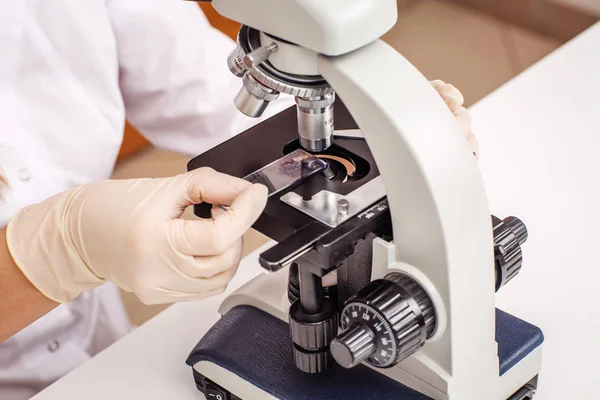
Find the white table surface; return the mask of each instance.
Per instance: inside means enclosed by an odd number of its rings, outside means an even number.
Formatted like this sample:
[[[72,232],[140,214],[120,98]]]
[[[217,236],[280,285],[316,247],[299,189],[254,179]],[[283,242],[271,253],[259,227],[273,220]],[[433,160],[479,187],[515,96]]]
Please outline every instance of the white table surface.
[[[480,139],[481,153],[480,165],[487,186],[492,212],[499,216],[515,215],[523,219],[529,228],[530,238],[524,248],[524,266],[522,272],[497,295],[498,306],[506,311],[540,326],[545,334],[544,362],[537,400],[598,399],[596,388],[600,363],[600,235],[597,225],[600,220],[600,23],[475,105],[472,109],[475,131]],[[194,385],[191,370],[184,362],[189,352],[199,339],[218,318],[216,310],[223,296],[197,303],[175,305],[36,396],[35,400],[58,399],[201,399]],[[261,272],[256,262],[258,251],[244,260],[230,290]]]

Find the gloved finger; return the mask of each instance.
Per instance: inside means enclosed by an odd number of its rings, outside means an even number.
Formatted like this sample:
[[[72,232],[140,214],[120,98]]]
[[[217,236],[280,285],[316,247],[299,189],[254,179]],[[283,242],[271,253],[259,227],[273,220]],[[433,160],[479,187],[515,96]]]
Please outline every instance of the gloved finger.
[[[189,206],[204,202],[223,205],[230,205],[234,199],[251,186],[250,183],[239,178],[220,173],[210,168],[199,168],[177,177],[182,181],[183,187],[183,191],[178,206],[183,209]]]
[[[454,86],[450,84],[444,82],[440,80],[435,80],[431,82],[434,87],[438,92],[453,113],[456,109],[464,104],[464,98],[461,92]]]
[[[431,84],[438,92],[439,93],[443,87],[443,86],[447,84],[444,81],[437,79],[430,82]]]
[[[458,121],[461,126],[466,138],[470,134],[471,124],[471,118],[470,114],[467,109],[461,106],[454,113],[455,117]]]
[[[475,135],[471,132],[467,138],[467,142],[468,141],[470,145],[476,160],[479,160],[479,146],[478,141]]]
[[[219,205],[213,205],[212,209],[211,210],[211,215],[213,219],[227,211],[227,209]]]
[[[242,252],[242,240],[240,237],[232,246],[222,253],[214,256],[204,256],[196,257],[192,256],[192,262],[186,263],[183,265],[177,267],[178,271],[188,277],[195,278],[204,278],[209,279],[224,271],[237,267],[240,261]]]
[[[229,248],[222,253],[214,256],[202,256],[198,257],[186,255],[179,263],[172,263],[168,264],[168,268],[178,276],[181,276],[183,280],[190,278],[194,279],[201,278],[209,279],[219,273],[237,266],[240,262],[242,251],[242,239],[240,238]]]
[[[175,278],[171,277],[168,281],[163,282],[159,285],[149,285],[136,288],[134,292],[143,303],[147,304],[173,302],[169,298],[177,297],[181,299],[188,297],[196,297],[201,296],[207,293],[211,293],[222,287],[226,287],[237,271],[238,264],[236,263],[232,267],[216,274],[210,278],[193,278],[186,275],[182,274]]]
[[[227,212],[227,208],[225,208],[221,206],[214,205],[212,208],[211,215],[213,219],[218,217],[218,216]],[[244,241],[244,236],[243,236],[239,239],[240,243],[240,253],[243,249]]]
[[[235,198],[228,209],[211,220],[189,220],[177,219],[169,221],[171,238],[174,247],[179,251],[187,255],[202,256],[211,256],[222,253],[227,249],[247,231],[259,217],[266,205],[268,192],[266,187],[256,183],[248,188]]]
[[[225,292],[227,285],[205,292],[195,292],[189,293],[163,288],[159,288],[154,291],[150,292],[135,294],[141,302],[147,305],[167,304],[181,302],[197,301],[205,299],[212,296],[216,296]]]
[[[228,284],[208,292],[198,293],[188,293],[172,292],[169,296],[169,302],[172,303],[187,302],[196,301],[200,301],[210,297],[217,296],[222,294],[227,290]]]
[[[227,286],[237,271],[239,263],[235,263],[233,266],[216,274],[209,278],[195,278],[185,277],[185,279],[179,280],[176,282],[171,282],[170,285],[166,285],[161,289],[162,291],[171,290],[172,292],[189,293],[194,293],[199,294],[215,290],[223,286]]]

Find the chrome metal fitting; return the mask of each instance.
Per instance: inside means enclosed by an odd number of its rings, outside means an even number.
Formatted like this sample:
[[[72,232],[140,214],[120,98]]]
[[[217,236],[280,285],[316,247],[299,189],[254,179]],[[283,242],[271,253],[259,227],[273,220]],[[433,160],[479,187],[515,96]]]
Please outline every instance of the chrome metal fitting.
[[[326,95],[312,98],[296,98],[297,108],[299,139],[301,146],[306,149],[313,152],[320,152],[325,150],[330,147],[333,142],[334,122],[334,111],[333,107],[335,99],[335,94],[331,93]]]
[[[243,61],[244,53],[238,45],[230,54],[227,60],[227,64],[230,71],[236,76],[242,78],[247,69]]]
[[[251,74],[245,73],[243,76],[243,85],[238,94],[234,100],[234,103],[238,110],[249,117],[256,118],[260,117],[268,106],[269,102],[276,100],[280,93],[267,87],[266,87],[255,80]]]

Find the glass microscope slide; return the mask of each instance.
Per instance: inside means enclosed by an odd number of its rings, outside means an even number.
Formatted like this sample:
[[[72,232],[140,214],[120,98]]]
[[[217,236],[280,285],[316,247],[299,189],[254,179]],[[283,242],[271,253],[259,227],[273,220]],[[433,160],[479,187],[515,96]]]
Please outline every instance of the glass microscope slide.
[[[327,168],[329,163],[301,149],[299,149],[252,173],[243,178],[243,179],[252,183],[259,183],[265,185],[268,189],[269,196],[274,195],[299,183],[305,179]]]

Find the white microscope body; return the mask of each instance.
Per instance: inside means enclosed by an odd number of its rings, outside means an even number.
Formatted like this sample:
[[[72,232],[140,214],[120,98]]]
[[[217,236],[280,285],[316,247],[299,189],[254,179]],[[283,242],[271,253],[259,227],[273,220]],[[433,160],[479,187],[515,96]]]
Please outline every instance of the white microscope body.
[[[377,371],[433,399],[456,400],[505,400],[540,371],[541,345],[501,376],[499,372],[498,347],[495,338],[494,250],[490,214],[483,183],[475,160],[457,122],[428,80],[406,59],[379,38],[397,22],[396,0],[214,0],[213,5],[219,13],[261,32],[261,46],[270,46],[269,62],[278,70],[298,75],[321,75],[344,103],[360,128],[375,159],[385,187],[393,224],[394,244],[378,239],[373,242],[373,279],[382,278],[391,271],[402,272],[417,281],[433,301],[436,320],[435,332],[419,351],[393,367]],[[276,273],[261,275],[225,300],[220,311],[223,315],[238,304],[253,305],[287,322],[289,306],[286,296],[287,272],[282,270]],[[200,363],[194,368],[223,385],[223,381],[245,393],[248,399],[271,397],[222,368],[206,363]]]

